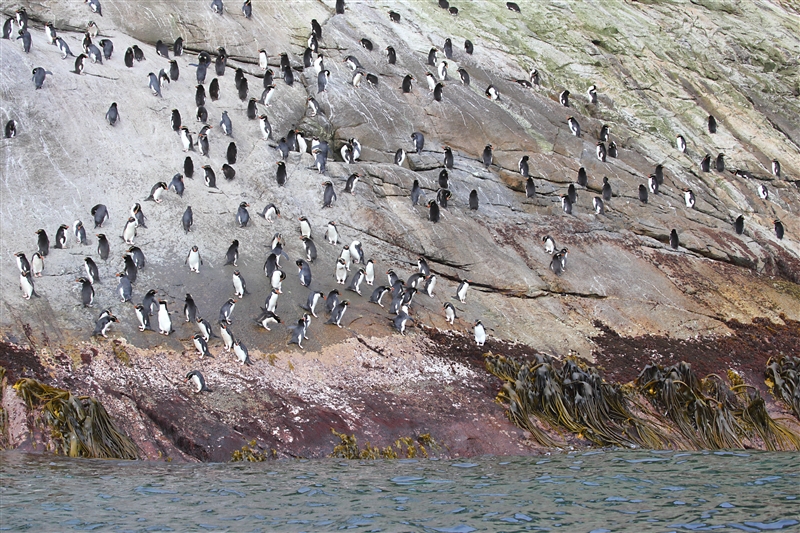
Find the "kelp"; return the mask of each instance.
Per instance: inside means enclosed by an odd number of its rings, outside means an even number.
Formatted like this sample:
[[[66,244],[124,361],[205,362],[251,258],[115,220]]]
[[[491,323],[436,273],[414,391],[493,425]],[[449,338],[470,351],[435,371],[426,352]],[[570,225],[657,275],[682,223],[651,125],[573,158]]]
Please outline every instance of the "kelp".
[[[59,446],[62,453],[71,457],[133,459],[138,458],[138,450],[135,444],[130,438],[118,431],[102,404],[94,398],[83,396],[77,397],[69,391],[53,387],[24,377],[15,383],[14,387],[31,411],[42,406],[42,421],[50,428],[52,437]]]
[[[683,362],[666,368],[656,365],[647,365],[635,382],[641,391],[666,418],[672,422],[683,437],[695,448],[706,449],[745,448],[745,440],[760,439],[767,450],[800,450],[800,437],[770,417],[766,410],[765,404],[758,391],[745,384],[739,375],[731,371],[727,374],[732,386],[727,386],[719,376],[713,374],[700,381],[689,364]]]
[[[778,358],[777,361],[771,358],[767,362],[765,373],[765,381],[773,396],[788,405],[795,417],[800,419],[800,357],[792,356]]]
[[[567,359],[559,369],[551,357],[537,353],[531,362],[521,364],[511,358],[490,353],[485,355],[487,371],[505,381],[496,399],[500,402],[508,404],[507,415],[512,423],[529,432],[534,440],[547,447],[557,447],[561,446],[533,422],[534,417],[559,433],[564,429],[601,446],[612,446],[659,448],[669,445],[670,441],[665,434],[633,413],[629,407],[629,397],[620,385],[604,382],[598,370],[576,359]]]
[[[252,440],[245,444],[244,444],[240,450],[235,450],[232,455],[231,462],[265,462],[269,457],[276,458],[277,454],[276,450],[272,449],[271,452],[267,450],[259,450],[257,444],[257,440]]]
[[[347,459],[389,459],[425,457],[429,457],[428,449],[435,450],[440,447],[429,434],[422,434],[415,439],[411,437],[402,437],[396,440],[392,445],[381,448],[373,446],[367,441],[362,449],[358,444],[354,434],[350,435],[338,432],[331,428],[332,433],[341,440],[334,448],[329,457]]]

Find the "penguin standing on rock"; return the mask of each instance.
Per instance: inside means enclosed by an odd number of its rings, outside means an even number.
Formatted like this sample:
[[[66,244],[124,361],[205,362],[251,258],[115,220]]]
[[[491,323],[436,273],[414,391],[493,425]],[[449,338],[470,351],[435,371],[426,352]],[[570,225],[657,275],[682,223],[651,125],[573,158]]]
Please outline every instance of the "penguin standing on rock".
[[[82,303],[83,307],[89,307],[93,306],[95,293],[91,282],[86,277],[83,277],[76,279],[76,283],[81,283],[81,295]]]
[[[484,149],[482,156],[482,161],[484,165],[487,169],[492,165],[493,161],[493,148],[491,144],[487,144]]]
[[[199,269],[203,262],[199,252],[198,246],[193,245],[185,260],[185,265],[189,266],[191,272],[199,273]]]
[[[236,340],[233,345],[233,351],[241,365],[250,365],[254,364],[250,360],[248,351],[245,345],[240,341]]]
[[[309,287],[312,279],[312,276],[309,264],[305,260],[299,259],[295,262],[298,267],[298,273],[300,284],[306,287]]]
[[[159,300],[158,322],[159,328],[159,333],[167,336],[173,332],[171,320],[169,310],[168,312],[167,302],[163,300]]]
[[[118,322],[118,319],[112,314],[107,312],[103,312],[97,320],[95,324],[95,328],[91,336],[102,336],[107,339],[107,334],[111,326],[114,322]]]
[[[474,326],[474,335],[477,346],[484,346],[487,337],[485,328],[480,320],[477,320]]]
[[[196,349],[201,358],[206,357],[213,358],[208,348],[208,344],[200,333],[193,335],[193,342]]]
[[[238,298],[243,298],[245,294],[247,294],[246,284],[244,279],[239,270],[234,270],[232,277],[232,281],[234,289],[235,296]]]
[[[349,304],[349,300],[341,300],[332,311],[329,319],[325,324],[332,324],[342,328],[343,326],[341,322]]]
[[[670,247],[676,251],[679,247],[679,238],[676,229],[672,229],[670,233],[669,239]]]
[[[249,204],[245,202],[240,202],[239,206],[237,211],[236,220],[240,228],[244,228],[248,225],[250,218],[247,208]]]
[[[86,232],[84,227],[82,221],[78,220],[73,225],[73,230],[76,240],[80,244],[87,244],[86,237]]]
[[[200,371],[194,370],[188,373],[187,373],[184,379],[184,382],[191,382],[191,385],[196,395],[202,392],[213,392],[207,386],[204,378]]]

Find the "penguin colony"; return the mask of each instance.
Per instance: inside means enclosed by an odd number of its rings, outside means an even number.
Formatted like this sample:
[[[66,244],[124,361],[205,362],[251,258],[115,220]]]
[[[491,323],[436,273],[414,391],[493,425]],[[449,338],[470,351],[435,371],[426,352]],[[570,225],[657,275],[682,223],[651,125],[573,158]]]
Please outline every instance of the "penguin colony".
[[[342,296],[349,291],[362,298],[367,289],[369,302],[387,309],[393,317],[388,322],[403,336],[414,321],[412,303],[417,292],[433,299],[437,280],[424,257],[417,258],[417,270],[405,282],[391,267],[386,272],[387,285],[382,285],[376,262],[368,258],[359,239],[345,245],[333,219],[320,231],[304,215],[298,221],[303,256],[295,261],[299,284],[309,290],[306,302],[294,302],[307,311],[295,319],[281,319],[276,312],[286,274],[280,259],[289,259],[282,234],[274,234],[263,269],[267,280],[251,280],[250,289],[237,267],[239,240],[234,238],[226,254],[234,296],[223,303],[216,321],[218,336],[207,319],[214,309],[199,310],[191,294],[185,294],[182,318],[200,332],[190,338],[200,358],[212,356],[212,338],[222,338],[222,348],[243,364],[252,364],[246,347],[233,333],[236,301],[251,294],[267,294],[261,315],[251,320],[268,332],[280,324],[288,325],[288,343],[303,348],[312,319],[325,312],[329,317],[325,324],[342,328],[350,301]],[[294,84],[295,68],[286,52],[275,58],[262,49],[254,53],[264,80],[260,99],[249,95],[260,92],[255,78],[229,64],[224,47],[212,52],[200,51],[197,56],[195,97],[196,119],[202,126],[196,134],[188,129],[191,118],[174,109],[163,118],[176,134],[176,143],[186,154],[183,168],[169,182],[157,181],[143,200],[160,204],[170,190],[181,198],[189,187],[219,188],[215,168],[207,164],[195,168],[196,156],[208,157],[211,144],[228,144],[221,177],[227,182],[235,181],[238,150],[232,134],[235,130],[262,137],[279,151],[274,177],[278,186],[287,186],[291,152],[311,153],[316,171],[324,176],[336,150],[317,136],[307,140],[302,130],[293,127],[284,138],[272,130],[267,112],[280,93],[280,78],[288,85]],[[315,71],[316,93],[310,85],[306,115],[313,118],[325,113],[321,102],[330,84],[378,85],[379,76],[365,71],[356,55],[347,55],[343,61],[354,71],[351,80],[334,78],[325,66],[322,27],[314,18],[299,71]],[[37,248],[29,260],[22,251],[15,254],[23,298],[37,297],[33,279],[42,275],[50,248],[63,249],[74,239],[77,246],[88,244],[85,224],[80,220],[58,226],[52,242],[44,229],[37,230]],[[121,303],[131,303],[138,272],[146,267],[145,251],[136,246],[137,233],[147,229],[142,203],[134,201],[120,236],[125,248],[122,270],[116,274],[116,293]],[[44,24],[45,42],[59,50],[63,59],[74,58],[74,74],[83,75],[87,59],[94,64],[110,63],[113,68],[121,68],[111,39],[97,39],[99,27],[90,21],[83,40],[83,52],[76,57],[51,23]],[[173,334],[174,303],[159,299],[152,288],[124,319],[137,320],[139,330]],[[159,39],[154,53],[168,61],[162,70],[142,75],[142,88],[158,99],[170,84],[187,84],[174,58],[184,54],[183,41],[179,36],[170,47]],[[439,103],[446,97],[452,73],[447,72],[455,52],[450,38],[444,41],[442,61],[437,48],[429,49],[427,64],[435,71],[426,75],[428,90]],[[448,171],[454,167],[454,151],[446,145],[436,198],[425,202],[429,222],[438,223],[452,198]],[[86,206],[94,224],[97,257],[104,261],[119,248],[117,237],[102,233],[110,214],[104,204]],[[26,54],[33,44],[27,11],[21,9],[3,25],[3,38],[11,39],[15,32]],[[221,91],[235,91],[246,106],[246,118],[222,110],[218,125],[205,105],[218,99]],[[94,285],[102,281],[93,257],[84,258],[85,276],[78,277],[81,306],[95,306]],[[567,247],[558,248],[551,235],[541,237],[554,276],[567,272]],[[609,125],[603,125],[597,137],[596,156],[601,163],[620,156]],[[636,194],[644,205],[664,187],[663,166],[655,165],[654,172],[641,183]],[[613,207],[613,196],[622,195],[604,176],[601,194],[591,199],[595,215],[602,216]],[[413,131],[408,146],[398,148],[393,161],[402,167],[408,153],[422,154],[425,149],[425,134]],[[184,258],[187,275],[204,271],[204,250],[194,244]],[[362,156],[361,141],[351,137],[338,150],[346,164],[356,164]],[[525,183],[526,199],[537,196],[528,155],[523,155],[517,168]],[[343,246],[333,268],[317,264],[317,242],[324,246]],[[98,315],[92,335],[106,337],[113,324],[121,320],[107,308]],[[125,102],[112,102],[104,118],[112,128],[127,114],[135,115],[136,109],[126,109]],[[333,179],[322,182],[321,208],[335,210],[338,197]],[[713,161],[709,153],[698,164],[702,172],[725,172],[725,155],[720,152]],[[563,211],[570,216],[578,203],[577,187],[572,183],[560,198]],[[489,173],[495,164],[493,144],[487,143],[482,154],[458,154],[481,162]],[[233,215],[237,228],[247,228],[252,222],[249,202],[242,201]],[[145,53],[136,45],[123,52],[124,66],[129,69],[145,59]],[[46,66],[32,69],[34,89],[58,90],[47,82]],[[184,377],[196,392],[209,391],[201,372],[194,370]],[[488,330],[479,319],[471,322],[476,345],[484,346]],[[455,289],[452,298],[465,305],[471,281],[464,277]],[[268,203],[258,215],[269,224],[281,215],[279,206]],[[533,68],[525,79],[516,80],[520,86],[531,89],[540,85],[540,73]],[[570,114],[563,125],[575,137],[583,137],[579,119]],[[195,218],[190,205],[179,219],[184,232],[191,233]],[[450,326],[458,319],[455,304],[446,300],[441,310]],[[467,199],[457,199],[472,210],[480,210],[480,192],[474,188]],[[360,173],[354,171],[347,177],[344,192],[356,195]],[[208,8],[217,15],[231,16],[222,0],[213,0]],[[410,194],[411,205],[418,206],[423,189],[415,179]],[[598,106],[598,87],[592,83],[586,90],[588,104]],[[5,138],[14,138],[20,125],[13,118],[5,124]],[[408,73],[397,90],[412,93],[416,79]],[[565,89],[558,92],[558,102],[566,108],[576,96]],[[695,209],[696,198],[691,189],[683,188],[686,209]],[[493,84],[483,92],[490,101],[502,101],[502,96]],[[740,214],[731,225],[736,234],[743,234],[746,220]],[[674,228],[669,231],[669,247],[679,250],[679,232]],[[396,65],[398,52],[390,45],[385,50],[388,65]],[[103,16],[99,0],[84,0],[93,14]],[[463,68],[456,69],[462,86],[470,86],[470,74]],[[586,191],[588,175],[582,166],[575,182]],[[714,135],[720,126],[714,116],[708,115],[707,131]],[[445,0],[438,0],[438,5],[456,17],[459,11]],[[394,11],[387,11],[392,24],[402,24],[405,17]],[[363,37],[356,43],[369,53],[376,44]],[[249,0],[241,6],[242,17],[251,18],[253,7]],[[335,0],[335,15],[345,15],[345,0]],[[687,152],[685,136],[676,135],[676,149]],[[773,220],[776,238],[784,238],[783,223]],[[759,197],[767,202],[770,194],[763,184],[757,186]],[[279,59],[280,77],[270,68],[270,59]],[[780,178],[780,162],[772,161],[772,173]],[[473,42],[464,42],[464,54],[473,54]],[[735,170],[734,176],[753,179],[752,173]],[[507,1],[507,9],[521,14],[519,5]],[[222,81],[234,69],[234,84]],[[205,89],[209,69],[216,74]],[[186,180],[202,176],[202,186],[198,179],[188,186]],[[313,280],[335,278],[336,284]],[[293,254],[300,248],[290,245]]]

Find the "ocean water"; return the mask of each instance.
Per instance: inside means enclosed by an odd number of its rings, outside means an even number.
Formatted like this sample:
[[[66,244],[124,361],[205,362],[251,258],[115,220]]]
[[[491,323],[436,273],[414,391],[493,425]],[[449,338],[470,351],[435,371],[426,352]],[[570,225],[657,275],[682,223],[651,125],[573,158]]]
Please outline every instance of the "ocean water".
[[[164,463],[78,460],[5,452],[0,455],[0,531],[115,531],[124,532],[172,531],[289,532],[351,530],[367,532],[442,532],[446,533],[540,531],[588,532],[645,531],[800,531],[800,454],[751,452],[662,452],[607,450],[531,457],[484,457],[465,460],[401,460],[387,461],[300,460],[245,463],[172,465]]]

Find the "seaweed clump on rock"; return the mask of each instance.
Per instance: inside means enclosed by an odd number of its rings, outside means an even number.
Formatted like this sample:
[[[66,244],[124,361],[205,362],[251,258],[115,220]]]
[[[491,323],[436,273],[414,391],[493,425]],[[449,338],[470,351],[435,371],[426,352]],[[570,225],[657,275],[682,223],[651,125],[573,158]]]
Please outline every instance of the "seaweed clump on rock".
[[[128,459],[133,460],[138,458],[138,450],[134,442],[118,430],[101,403],[93,398],[84,396],[76,397],[69,391],[49,386],[33,379],[23,378],[15,383],[14,388],[22,398],[29,409],[34,410],[42,407],[41,421],[50,428],[52,437],[60,448],[62,453],[71,457]]]

